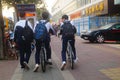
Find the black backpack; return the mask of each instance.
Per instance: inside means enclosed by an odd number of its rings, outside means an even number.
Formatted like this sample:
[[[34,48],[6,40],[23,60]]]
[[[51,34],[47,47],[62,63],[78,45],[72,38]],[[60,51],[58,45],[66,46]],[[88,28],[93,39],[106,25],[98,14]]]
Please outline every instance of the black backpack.
[[[29,21],[26,21],[25,26],[23,30],[23,36],[24,36],[23,40],[26,42],[32,42],[33,40],[33,30],[29,27],[28,22]]]
[[[16,26],[16,27],[14,35],[14,41],[17,43],[22,44],[23,42],[28,43],[32,42],[33,40],[33,32],[31,28],[29,27],[28,22],[29,21],[26,21],[25,26],[24,28],[20,26]]]
[[[66,37],[74,37],[75,32],[76,34],[76,30],[75,26],[73,26],[70,22],[69,20],[68,22],[64,22],[62,26],[62,35]]]

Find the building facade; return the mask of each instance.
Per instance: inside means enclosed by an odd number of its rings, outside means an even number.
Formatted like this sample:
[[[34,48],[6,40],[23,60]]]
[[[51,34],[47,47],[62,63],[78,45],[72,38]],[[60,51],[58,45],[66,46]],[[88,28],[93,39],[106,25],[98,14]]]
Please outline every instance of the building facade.
[[[76,26],[78,34],[83,30],[87,30],[94,29],[106,24],[114,22],[120,22],[120,12],[119,8],[120,10],[119,0],[118,1],[116,0],[57,0],[55,4],[52,9],[54,14],[53,15],[53,20],[58,21],[56,20],[60,19],[61,15],[66,14],[68,14],[71,20],[73,20]]]
[[[77,8],[76,5],[76,0],[59,0],[55,1],[55,2],[52,8],[52,11],[53,15],[52,13],[53,17],[53,21],[56,21],[54,22],[58,21],[59,21],[59,20],[63,14],[67,14],[72,11],[76,9]]]

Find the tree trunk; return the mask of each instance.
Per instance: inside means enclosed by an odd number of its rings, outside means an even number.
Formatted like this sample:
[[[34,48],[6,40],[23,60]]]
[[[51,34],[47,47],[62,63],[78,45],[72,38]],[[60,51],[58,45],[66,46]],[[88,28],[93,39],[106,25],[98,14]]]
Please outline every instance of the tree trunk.
[[[4,25],[2,13],[2,7],[1,0],[0,1],[0,58],[3,59],[4,57]]]
[[[16,18],[17,16],[17,21],[19,21],[19,19],[17,7],[15,3],[13,5],[15,10]]]

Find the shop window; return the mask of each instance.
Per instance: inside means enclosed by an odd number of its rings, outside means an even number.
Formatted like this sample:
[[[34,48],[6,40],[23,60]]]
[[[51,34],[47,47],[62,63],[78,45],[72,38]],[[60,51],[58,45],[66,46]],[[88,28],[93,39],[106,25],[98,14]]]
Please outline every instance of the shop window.
[[[87,4],[91,3],[91,0],[85,0],[85,4]]]

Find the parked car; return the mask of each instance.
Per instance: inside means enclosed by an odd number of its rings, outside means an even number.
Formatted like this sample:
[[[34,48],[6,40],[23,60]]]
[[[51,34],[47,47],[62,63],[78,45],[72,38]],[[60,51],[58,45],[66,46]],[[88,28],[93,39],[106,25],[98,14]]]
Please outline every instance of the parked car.
[[[91,42],[95,42],[102,43],[107,40],[112,41],[120,41],[120,23],[110,23],[112,24],[108,24],[99,28],[100,29],[95,30],[82,33],[81,34],[81,38],[83,38],[85,40],[89,40]]]

